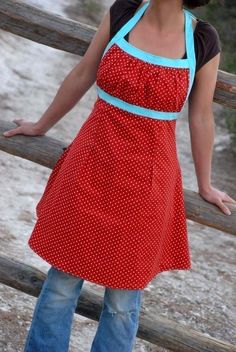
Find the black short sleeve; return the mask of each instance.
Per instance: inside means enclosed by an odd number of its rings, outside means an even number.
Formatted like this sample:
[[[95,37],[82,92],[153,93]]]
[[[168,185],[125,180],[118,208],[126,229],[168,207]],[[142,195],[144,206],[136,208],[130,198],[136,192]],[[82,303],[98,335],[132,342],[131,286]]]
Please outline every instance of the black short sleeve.
[[[197,61],[197,66],[196,70],[198,70],[205,64],[221,51],[221,45],[219,36],[217,31],[214,26],[207,22],[200,19],[195,30],[195,49]]]
[[[216,55],[221,51],[221,45],[219,36],[217,31],[215,27],[208,22],[201,19],[197,18],[198,22],[195,29],[194,34],[194,42],[196,57],[196,72],[205,64]],[[142,2],[142,0],[115,0],[110,8],[110,40],[114,36],[123,25],[132,17],[139,6]]]
[[[110,10],[110,39],[114,36],[119,29],[132,17],[138,7],[142,2],[142,0],[115,0],[113,4],[111,5]]]

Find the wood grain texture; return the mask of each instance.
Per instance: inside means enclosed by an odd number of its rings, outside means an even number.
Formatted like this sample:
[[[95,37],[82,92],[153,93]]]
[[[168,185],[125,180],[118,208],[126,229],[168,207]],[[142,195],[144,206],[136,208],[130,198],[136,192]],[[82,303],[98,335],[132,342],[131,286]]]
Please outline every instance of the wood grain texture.
[[[139,326],[137,336],[142,339],[175,352],[236,352],[236,346],[198,332],[169,319],[159,316],[158,318],[151,313],[147,313],[141,308]],[[33,296],[38,297],[46,276],[43,272],[35,268],[4,256],[0,256],[0,282],[11,287]],[[83,288],[76,309],[76,313],[93,320],[98,321],[101,311],[103,298],[92,290],[87,288]]]
[[[14,123],[0,120],[0,150],[4,151],[8,153],[31,161],[52,169],[61,154],[66,146],[63,142],[47,136],[33,136],[33,137],[21,135],[16,135],[8,138],[3,136],[3,132],[17,127]],[[216,206],[206,201],[196,192],[189,190],[184,190],[185,205],[187,218],[210,227],[235,235],[236,235],[236,206],[229,203],[226,204],[232,212],[230,216],[223,214],[221,210]]]
[[[78,55],[83,56],[87,49],[97,29],[97,28],[64,17],[38,8],[34,6],[26,4],[21,1],[7,0],[1,0],[0,5],[0,28],[12,33],[42,44],[61,50]],[[231,74],[221,70],[218,70],[218,74],[216,87],[214,95],[214,101],[222,105],[236,109],[236,75]]]
[[[58,49],[76,54],[82,56],[85,52],[96,30],[95,27],[72,20],[51,12],[43,10],[31,5],[25,3],[21,1],[7,0],[1,0],[0,5],[0,28],[12,33],[42,44]]]

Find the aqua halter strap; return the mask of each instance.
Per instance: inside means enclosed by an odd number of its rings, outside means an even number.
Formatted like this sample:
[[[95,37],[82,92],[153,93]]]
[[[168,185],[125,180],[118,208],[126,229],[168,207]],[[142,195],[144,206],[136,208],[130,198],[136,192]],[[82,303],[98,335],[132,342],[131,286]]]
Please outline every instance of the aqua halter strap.
[[[186,104],[188,98],[193,84],[196,67],[196,61],[194,43],[194,33],[192,25],[192,18],[196,18],[192,13],[185,9],[184,8],[185,22],[185,41],[187,57],[186,59],[173,59],[151,54],[137,48],[126,42],[124,38],[127,33],[135,26],[149,5],[150,1],[147,1],[135,14],[115,35],[109,42],[104,51],[102,58],[114,43],[130,54],[147,62],[168,67],[185,68],[189,68],[190,78],[188,90],[184,105]],[[168,112],[148,109],[135,105],[131,104],[113,96],[103,90],[97,86],[97,91],[99,96],[110,104],[132,113],[148,117],[171,120],[169,119],[176,119],[183,108],[183,106],[180,112]]]
[[[108,49],[120,38],[125,36],[134,26],[139,20],[149,5],[149,1],[145,3],[125,25],[120,28],[120,29],[110,41],[106,47],[104,52],[103,55],[104,56]]]
[[[190,13],[190,12],[185,9],[184,10],[186,18],[186,26],[185,30],[186,36],[186,46],[187,56],[189,63],[190,76],[190,80],[188,92],[185,103],[186,103],[187,100],[189,96],[193,83],[195,75],[196,67],[196,59],[194,43],[194,33],[192,25],[192,18],[196,19],[196,17]]]

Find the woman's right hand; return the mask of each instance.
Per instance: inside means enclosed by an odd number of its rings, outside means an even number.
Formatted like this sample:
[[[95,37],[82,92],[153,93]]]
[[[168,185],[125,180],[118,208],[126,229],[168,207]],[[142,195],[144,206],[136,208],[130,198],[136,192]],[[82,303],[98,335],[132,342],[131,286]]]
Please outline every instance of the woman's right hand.
[[[43,135],[47,132],[45,131],[43,131],[38,128],[37,123],[33,122],[28,122],[23,119],[14,119],[13,122],[15,122],[18,126],[18,127],[4,132],[3,135],[6,137],[10,137],[19,134],[27,135],[32,136]]]

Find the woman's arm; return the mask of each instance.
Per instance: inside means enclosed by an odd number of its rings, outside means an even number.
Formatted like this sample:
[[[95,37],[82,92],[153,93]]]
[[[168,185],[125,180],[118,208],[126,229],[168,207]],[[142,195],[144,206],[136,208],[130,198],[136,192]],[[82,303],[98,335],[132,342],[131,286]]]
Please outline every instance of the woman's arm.
[[[199,194],[206,200],[217,205],[225,214],[230,215],[230,209],[222,202],[224,201],[236,204],[236,202],[224,192],[218,190],[211,185],[211,166],[214,141],[215,129],[214,117],[212,109],[212,105],[217,77],[217,72],[220,60],[220,53],[219,53],[205,64],[196,74],[193,86],[189,97],[188,112],[189,126],[192,152],[199,190]]]
[[[36,123],[32,122],[28,122],[23,119],[17,119],[13,120],[19,127],[6,132],[3,135],[9,137],[17,134],[34,135],[43,135],[67,113],[72,109],[75,105],[83,96],[96,80],[97,71],[102,55],[109,40],[110,32],[110,12],[107,11],[100,24],[86,52],[80,61],[69,73],[64,79],[55,96],[52,102],[47,109]]]

